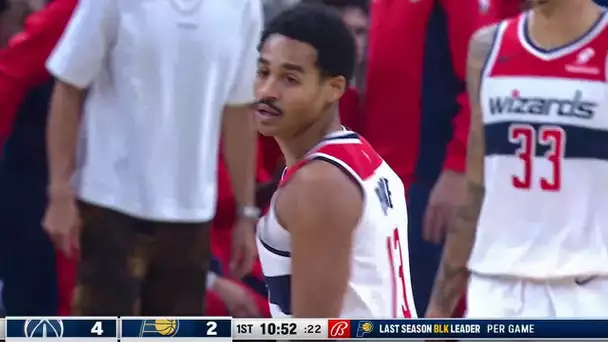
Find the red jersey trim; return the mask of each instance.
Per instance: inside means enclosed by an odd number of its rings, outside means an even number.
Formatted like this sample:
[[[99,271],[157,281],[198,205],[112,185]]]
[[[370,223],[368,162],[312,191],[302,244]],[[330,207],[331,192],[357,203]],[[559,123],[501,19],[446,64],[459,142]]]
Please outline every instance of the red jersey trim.
[[[490,75],[493,68],[500,53],[505,32],[510,23],[513,22],[513,19],[507,19],[497,24],[497,28],[492,41],[492,45],[481,72],[481,82],[483,82],[483,79],[489,75]],[[479,88],[481,90],[481,83]]]
[[[369,143],[360,137],[353,138],[349,136],[342,139],[338,138],[331,140],[325,140],[312,150],[306,157],[284,171],[279,186],[284,186],[293,176],[297,171],[312,160],[324,159],[336,162],[358,181],[362,181],[370,177],[381,164],[383,161]]]

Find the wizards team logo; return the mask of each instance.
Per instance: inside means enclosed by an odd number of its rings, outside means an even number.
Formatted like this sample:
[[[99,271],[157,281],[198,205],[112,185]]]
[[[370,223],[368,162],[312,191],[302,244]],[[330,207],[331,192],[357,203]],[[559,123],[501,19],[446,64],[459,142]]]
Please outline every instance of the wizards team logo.
[[[63,337],[64,332],[64,328],[62,320],[57,319],[27,319],[24,324],[24,336],[27,338],[59,338]]]

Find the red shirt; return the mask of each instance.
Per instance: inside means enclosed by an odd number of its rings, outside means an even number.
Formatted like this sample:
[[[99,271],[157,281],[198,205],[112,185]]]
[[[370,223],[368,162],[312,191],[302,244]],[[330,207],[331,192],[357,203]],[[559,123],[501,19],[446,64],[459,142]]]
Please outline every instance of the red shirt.
[[[55,0],[43,9],[29,16],[26,20],[24,27],[24,31],[16,35],[10,40],[7,48],[0,51],[0,142],[4,141],[10,132],[14,117],[25,96],[30,89],[45,82],[50,76],[45,67],[45,63],[64,30],[78,1],[74,0]]]
[[[468,42],[476,28],[479,9],[479,0],[441,0],[435,1],[377,0],[372,3],[367,82],[365,100],[365,124],[363,135],[401,178],[407,187],[416,178],[426,177],[431,181],[445,168],[460,172],[464,171],[468,130],[470,115],[470,107],[464,83]]]
[[[26,94],[31,88],[42,84],[48,80],[50,76],[45,67],[45,63],[65,28],[78,1],[74,0],[55,0],[43,9],[31,15],[26,19],[23,32],[16,35],[9,41],[8,47],[0,51],[0,144],[4,141],[10,133],[14,118]],[[75,282],[76,260],[66,258],[58,252],[56,261],[57,265],[59,292],[59,315],[69,315],[72,290]]]

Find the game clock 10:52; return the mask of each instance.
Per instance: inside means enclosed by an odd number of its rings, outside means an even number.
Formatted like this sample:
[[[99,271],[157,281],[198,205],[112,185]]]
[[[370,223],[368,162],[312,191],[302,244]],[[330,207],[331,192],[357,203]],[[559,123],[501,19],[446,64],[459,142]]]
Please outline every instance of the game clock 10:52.
[[[297,324],[293,322],[265,322],[261,324],[261,330],[263,335],[268,336],[297,336]]]

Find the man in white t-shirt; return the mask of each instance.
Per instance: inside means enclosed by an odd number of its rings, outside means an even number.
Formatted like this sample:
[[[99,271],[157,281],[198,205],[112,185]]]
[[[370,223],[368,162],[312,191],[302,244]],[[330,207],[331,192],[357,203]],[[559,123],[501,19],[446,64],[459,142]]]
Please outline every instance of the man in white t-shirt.
[[[259,213],[254,203],[256,133],[248,107],[252,103],[258,43],[262,22],[260,0],[169,0],[163,1],[81,0],[64,35],[47,63],[48,70],[57,78],[48,126],[49,178],[49,203],[43,225],[57,246],[69,254],[79,249],[80,265],[73,312],[78,315],[140,315],[155,316],[178,315],[202,315],[206,273],[209,261],[209,223],[215,215],[217,161],[220,133],[234,191],[239,220],[234,228],[232,274],[237,277],[247,273],[255,257],[254,225]]]

